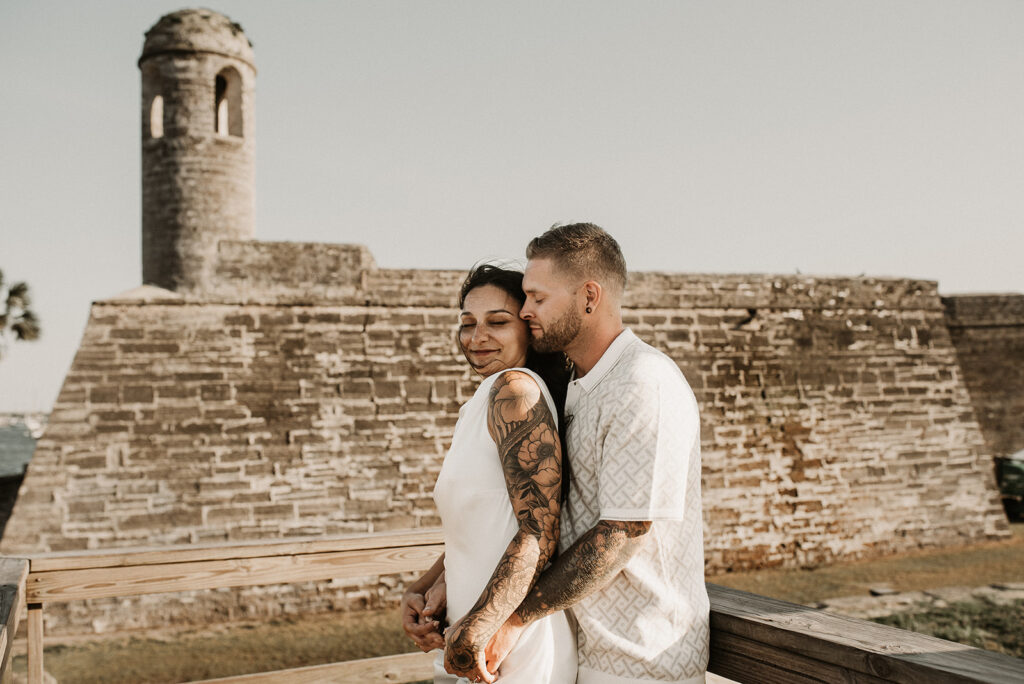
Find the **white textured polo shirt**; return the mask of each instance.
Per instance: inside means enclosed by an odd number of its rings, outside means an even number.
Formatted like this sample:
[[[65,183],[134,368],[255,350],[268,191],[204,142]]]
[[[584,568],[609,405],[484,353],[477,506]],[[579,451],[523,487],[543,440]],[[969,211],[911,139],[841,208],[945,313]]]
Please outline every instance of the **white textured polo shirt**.
[[[569,498],[563,510],[560,547],[563,552],[601,520],[652,521],[641,548],[606,588],[580,601],[570,609],[578,622],[579,684],[625,684],[637,682],[704,682],[709,652],[709,603],[704,582],[703,535],[700,482],[701,474],[698,407],[692,391],[675,362],[626,330],[617,337],[588,374],[569,383],[566,404],[566,435],[572,472]]]

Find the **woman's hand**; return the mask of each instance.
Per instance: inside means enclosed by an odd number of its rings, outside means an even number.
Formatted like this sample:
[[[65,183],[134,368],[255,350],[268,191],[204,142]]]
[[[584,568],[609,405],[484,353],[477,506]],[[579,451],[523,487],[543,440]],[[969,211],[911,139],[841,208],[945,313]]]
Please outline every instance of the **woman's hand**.
[[[446,575],[443,571],[434,583],[426,592],[424,596],[425,602],[425,607],[420,614],[426,617],[432,619],[439,624],[445,622],[446,606]]]
[[[426,596],[440,580],[443,584],[445,555],[442,553],[427,572],[409,586],[403,595],[400,609],[403,629],[412,641],[424,652],[443,647],[444,643],[439,620],[433,618],[439,613],[437,591],[433,595],[433,605],[429,606]],[[432,607],[431,611],[427,612],[428,607]],[[441,596],[440,601],[445,599]]]
[[[424,595],[417,592],[409,591],[402,596],[401,609],[403,630],[420,649],[425,652],[444,647],[444,639],[441,633],[439,622],[423,614],[426,607],[426,601]]]

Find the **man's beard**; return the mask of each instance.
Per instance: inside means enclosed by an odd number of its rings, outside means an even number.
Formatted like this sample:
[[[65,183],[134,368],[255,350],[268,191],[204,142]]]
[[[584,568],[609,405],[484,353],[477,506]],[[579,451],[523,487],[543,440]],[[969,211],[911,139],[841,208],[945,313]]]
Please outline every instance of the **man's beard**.
[[[543,335],[539,338],[534,337],[531,342],[533,349],[541,353],[564,351],[568,345],[572,343],[580,333],[582,318],[575,306],[570,305],[565,314],[543,330]]]

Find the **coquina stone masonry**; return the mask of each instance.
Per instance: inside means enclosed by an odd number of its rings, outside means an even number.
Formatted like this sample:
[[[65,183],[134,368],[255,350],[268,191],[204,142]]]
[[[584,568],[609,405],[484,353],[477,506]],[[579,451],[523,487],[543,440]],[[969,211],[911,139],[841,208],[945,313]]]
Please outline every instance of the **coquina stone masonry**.
[[[464,272],[379,269],[363,246],[227,242],[219,250],[217,290],[201,299],[147,286],[93,306],[85,334],[29,469],[2,543],[4,553],[263,539],[437,526],[431,492],[460,407],[476,386],[455,346],[455,294]],[[994,485],[991,454],[977,422],[934,282],[912,280],[638,273],[631,276],[625,315],[627,325],[678,362],[701,403],[707,566],[709,573],[771,566],[805,565],[1004,536],[1008,531]],[[47,612],[48,629],[83,629],[386,604],[396,598],[400,579],[370,577],[363,583],[335,586],[329,583],[81,603]]]
[[[956,349],[965,384],[970,394],[977,418],[989,450],[995,456],[1005,456],[1024,449],[1024,294],[980,294],[943,297],[951,338]]]

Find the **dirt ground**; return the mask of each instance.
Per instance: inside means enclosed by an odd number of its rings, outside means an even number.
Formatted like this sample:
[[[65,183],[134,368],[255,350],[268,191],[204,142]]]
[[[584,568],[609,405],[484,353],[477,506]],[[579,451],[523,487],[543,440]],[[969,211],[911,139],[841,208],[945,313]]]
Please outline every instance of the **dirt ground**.
[[[709,582],[806,605],[812,605],[827,598],[868,594],[871,586],[886,585],[896,591],[918,591],[950,586],[982,586],[998,582],[1024,582],[1024,523],[1015,523],[1011,526],[1012,537],[1008,540],[942,550],[922,550],[879,559],[857,561],[810,569],[786,569],[724,574],[706,577]]]
[[[62,684],[125,684],[141,682],[182,682],[254,672],[259,672],[405,652],[415,648],[401,633],[397,610],[372,612],[312,615],[297,619],[217,625],[210,628],[107,635],[94,639],[47,640],[44,659],[46,669]],[[1014,524],[1012,539],[947,550],[924,550],[895,557],[854,562],[813,569],[771,570],[710,576],[710,582],[807,605],[838,596],[866,595],[871,587],[884,585],[898,591],[924,590],[950,586],[981,586],[1002,582],[1024,582],[1024,524]],[[24,638],[15,641],[14,676],[25,675]]]

